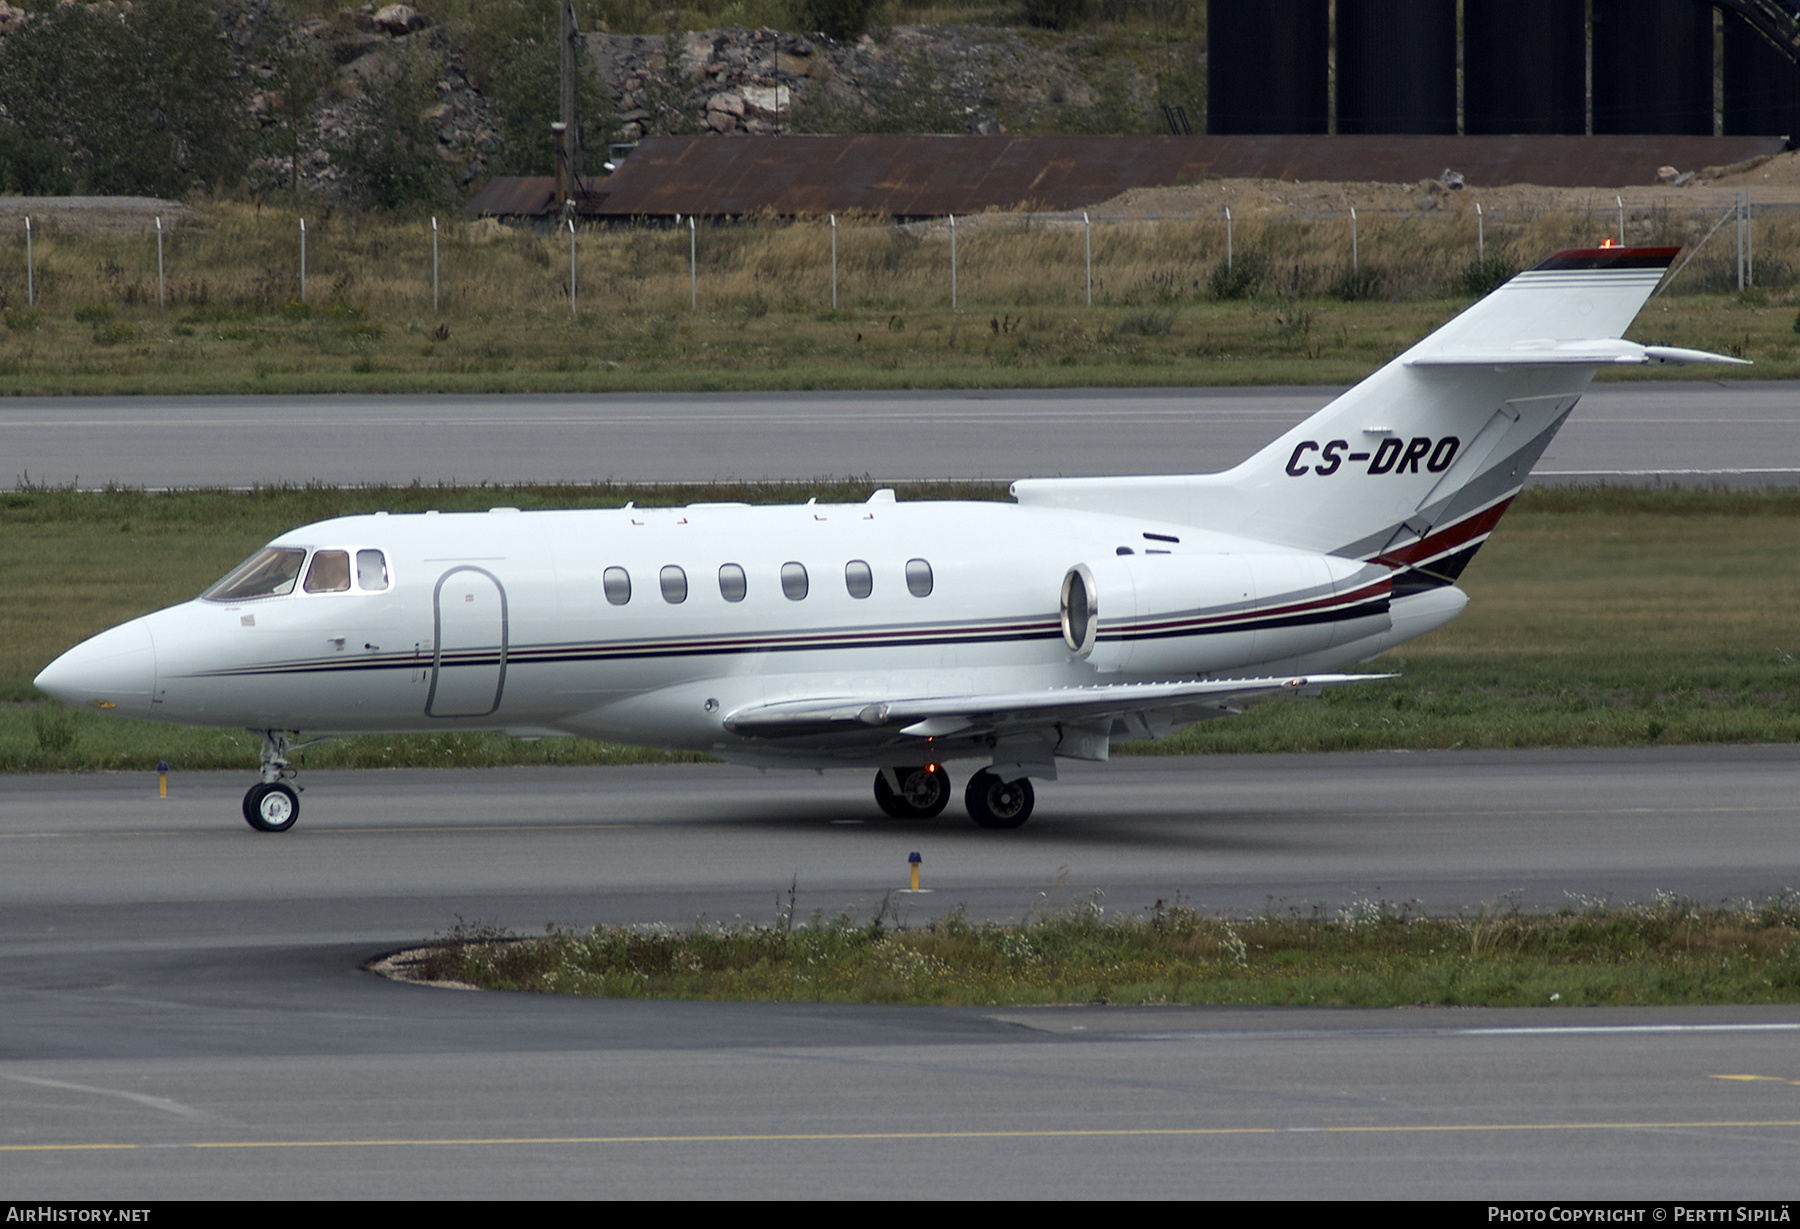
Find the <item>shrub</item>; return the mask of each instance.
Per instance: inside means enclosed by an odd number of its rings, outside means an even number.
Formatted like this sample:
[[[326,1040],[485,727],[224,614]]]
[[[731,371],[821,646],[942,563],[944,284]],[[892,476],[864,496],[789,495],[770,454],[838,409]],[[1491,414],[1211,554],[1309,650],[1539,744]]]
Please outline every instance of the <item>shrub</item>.
[[[1128,315],[1121,323],[1118,329],[1118,333],[1148,337],[1169,335],[1178,313],[1174,308],[1163,312],[1153,311]]]
[[[93,336],[96,343],[102,345],[112,345],[132,342],[142,339],[143,333],[130,322],[120,321],[101,323],[95,328]]]
[[[93,304],[77,308],[74,314],[74,318],[77,323],[96,326],[105,324],[113,320],[113,308],[108,304]]]
[[[1078,22],[1086,14],[1086,0],[1023,0],[1022,14],[1027,23],[1036,27],[1058,30],[1065,30]]]
[[[1210,288],[1214,297],[1221,300],[1240,300],[1254,296],[1260,287],[1263,279],[1260,261],[1246,256],[1235,259],[1230,265],[1222,261],[1215,265],[1210,280]]]
[[[870,17],[875,9],[877,0],[796,0],[796,18],[805,31],[819,33],[841,42],[856,39],[867,29]]]
[[[1356,268],[1344,268],[1328,287],[1327,292],[1331,297],[1347,302],[1377,298],[1381,292],[1383,276],[1380,270],[1364,263]]]
[[[1511,278],[1516,273],[1516,266],[1510,261],[1497,255],[1471,261],[1453,281],[1452,292],[1474,298],[1484,296]]]

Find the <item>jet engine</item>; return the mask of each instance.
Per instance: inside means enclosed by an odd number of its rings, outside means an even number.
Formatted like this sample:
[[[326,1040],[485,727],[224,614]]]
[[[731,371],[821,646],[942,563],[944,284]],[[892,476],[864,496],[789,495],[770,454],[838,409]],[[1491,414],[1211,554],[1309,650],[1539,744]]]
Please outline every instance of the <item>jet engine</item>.
[[[1243,553],[1129,555],[1075,564],[1063,576],[1060,604],[1063,638],[1070,651],[1105,672],[1172,675],[1233,670],[1251,666],[1277,673],[1300,668],[1298,659],[1389,630],[1389,570],[1383,566],[1306,552]]]

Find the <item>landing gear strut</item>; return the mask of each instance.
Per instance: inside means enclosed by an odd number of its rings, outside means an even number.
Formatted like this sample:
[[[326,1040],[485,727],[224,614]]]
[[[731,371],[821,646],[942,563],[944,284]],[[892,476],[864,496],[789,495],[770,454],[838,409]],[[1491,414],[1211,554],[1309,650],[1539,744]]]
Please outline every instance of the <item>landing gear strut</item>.
[[[993,829],[1017,828],[1027,822],[1034,805],[1034,791],[1028,779],[1022,777],[1012,781],[1004,781],[990,769],[983,768],[972,776],[965,790],[965,804],[971,817],[978,826]]]
[[[252,828],[261,832],[277,833],[289,830],[297,822],[300,806],[298,797],[299,787],[287,784],[296,774],[287,753],[302,744],[292,744],[286,731],[258,730],[263,742],[261,761],[261,780],[246,793],[243,802],[243,816]]]
[[[951,794],[951,783],[947,773],[939,764],[920,767],[884,768],[877,773],[874,783],[875,800],[882,811],[891,817],[910,819],[935,817],[945,809]]]

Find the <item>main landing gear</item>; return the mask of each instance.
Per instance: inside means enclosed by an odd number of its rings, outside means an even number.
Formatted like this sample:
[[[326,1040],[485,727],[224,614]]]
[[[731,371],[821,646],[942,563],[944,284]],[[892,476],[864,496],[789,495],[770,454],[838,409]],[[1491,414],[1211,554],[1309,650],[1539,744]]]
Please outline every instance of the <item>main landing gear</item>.
[[[297,821],[300,808],[298,794],[300,787],[286,783],[297,775],[286,753],[296,748],[285,731],[255,730],[262,739],[261,780],[245,794],[242,814],[251,827],[259,832],[278,833],[291,829]]]
[[[948,773],[938,764],[921,767],[906,767],[882,769],[877,773],[874,783],[874,793],[877,804],[884,813],[893,818],[932,818],[940,814],[948,804],[952,788]]]
[[[978,826],[993,829],[1017,828],[1025,823],[1034,808],[1035,794],[1028,778],[1021,777],[1011,781],[1004,781],[989,769],[984,768],[972,776],[965,790],[965,804],[971,817]]]
[[[874,783],[875,800],[882,811],[893,818],[931,818],[940,814],[948,804],[951,788],[948,775],[939,764],[922,767],[884,768],[877,773]],[[990,769],[984,768],[972,775],[964,792],[965,807],[977,826],[993,829],[1017,828],[1026,822],[1032,811],[1036,796],[1028,778],[1004,781]]]

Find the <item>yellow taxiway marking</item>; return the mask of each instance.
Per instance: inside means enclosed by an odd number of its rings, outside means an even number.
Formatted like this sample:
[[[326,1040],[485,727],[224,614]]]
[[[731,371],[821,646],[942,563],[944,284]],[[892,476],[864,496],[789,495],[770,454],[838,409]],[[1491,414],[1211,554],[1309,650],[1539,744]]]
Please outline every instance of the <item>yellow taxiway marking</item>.
[[[183,1143],[0,1144],[0,1153],[200,1149],[285,1149],[502,1146],[921,1141],[1211,1137],[1310,1134],[1409,1134],[1575,1131],[1628,1131],[1721,1128],[1800,1128],[1800,1120],[1716,1120],[1360,1126],[1306,1126],[965,1131],[576,1136],[260,1141],[206,1141]]]
[[[1713,1074],[1709,1078],[1722,1080],[1778,1082],[1793,1085],[1800,1085],[1800,1080],[1783,1077],[1752,1074]]]

